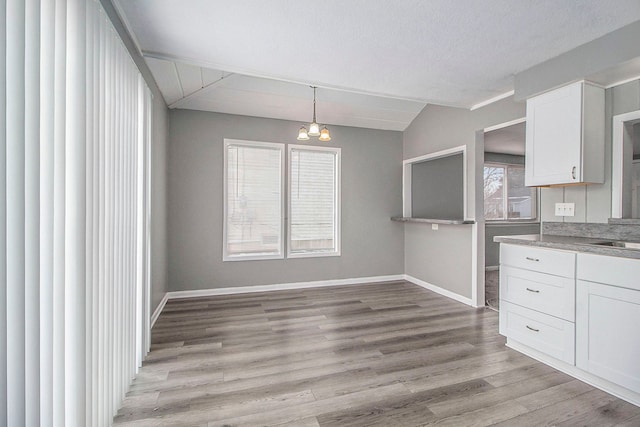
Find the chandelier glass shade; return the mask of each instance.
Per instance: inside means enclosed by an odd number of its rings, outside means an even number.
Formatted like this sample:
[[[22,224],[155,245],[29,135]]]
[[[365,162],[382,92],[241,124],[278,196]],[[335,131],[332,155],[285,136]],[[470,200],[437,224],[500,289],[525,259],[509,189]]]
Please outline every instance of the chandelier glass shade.
[[[325,142],[331,140],[329,130],[325,125],[320,131],[320,126],[316,120],[316,86],[310,86],[314,89],[313,108],[313,119],[309,126],[309,130],[303,125],[299,130],[297,140],[305,141],[310,139],[310,137],[319,137],[319,140]]]

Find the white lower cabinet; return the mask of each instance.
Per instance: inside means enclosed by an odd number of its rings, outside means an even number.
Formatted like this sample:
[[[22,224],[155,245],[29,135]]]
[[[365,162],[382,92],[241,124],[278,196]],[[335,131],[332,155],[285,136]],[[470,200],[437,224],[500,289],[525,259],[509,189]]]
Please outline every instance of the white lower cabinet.
[[[640,393],[640,291],[633,290],[579,280],[577,284],[576,352],[576,363],[579,368],[631,390]]]
[[[578,254],[578,277],[576,295],[576,363],[579,368],[640,394],[640,260],[623,259],[610,257]]]
[[[640,406],[640,259],[633,259],[502,244],[500,274],[500,333],[506,336],[508,345],[580,379]]]

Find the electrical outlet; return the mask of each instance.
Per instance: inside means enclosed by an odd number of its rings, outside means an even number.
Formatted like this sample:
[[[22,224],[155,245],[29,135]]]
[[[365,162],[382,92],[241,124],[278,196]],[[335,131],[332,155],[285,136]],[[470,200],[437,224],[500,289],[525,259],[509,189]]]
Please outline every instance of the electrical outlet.
[[[433,225],[432,223],[432,230],[438,230],[439,226],[439,225],[434,223]]]
[[[575,216],[575,203],[556,203],[555,206],[555,216]]]

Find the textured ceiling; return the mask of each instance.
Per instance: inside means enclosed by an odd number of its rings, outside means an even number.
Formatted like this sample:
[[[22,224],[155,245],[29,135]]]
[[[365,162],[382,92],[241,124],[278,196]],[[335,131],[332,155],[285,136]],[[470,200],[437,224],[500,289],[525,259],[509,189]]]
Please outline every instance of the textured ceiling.
[[[535,1],[497,0],[349,0],[326,0],[321,2],[306,0],[225,0],[113,0],[145,55],[214,70],[305,85],[313,84],[323,88],[445,105],[468,107],[513,89],[514,74],[640,19],[640,0],[539,0]]]

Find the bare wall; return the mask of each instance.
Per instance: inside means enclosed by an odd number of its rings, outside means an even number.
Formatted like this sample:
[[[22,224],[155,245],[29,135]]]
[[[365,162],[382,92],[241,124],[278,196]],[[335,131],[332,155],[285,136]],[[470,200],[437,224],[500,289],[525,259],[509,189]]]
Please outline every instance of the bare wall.
[[[402,133],[330,125],[332,140],[328,145],[342,148],[342,255],[337,257],[252,261],[222,262],[223,203],[223,138],[299,144],[295,137],[301,123],[278,120],[186,110],[171,110],[170,115],[170,137],[168,161],[169,290],[176,291],[366,277],[403,274],[404,238],[402,225],[391,221],[389,217],[402,214]],[[317,141],[310,141],[304,144],[323,145]]]
[[[484,147],[476,146],[477,132],[487,127],[525,117],[525,103],[515,103],[511,97],[473,111],[464,109],[431,105],[427,105],[406,130],[403,136],[403,158],[407,159],[462,145],[466,146],[467,194],[467,217],[480,220],[479,225],[441,226],[436,232],[427,224],[417,224],[405,225],[405,274],[455,293],[466,298],[473,299],[473,280],[482,280],[484,272],[484,257],[474,258],[474,248],[484,248],[484,230],[482,219],[476,213],[476,170],[481,167]]]

